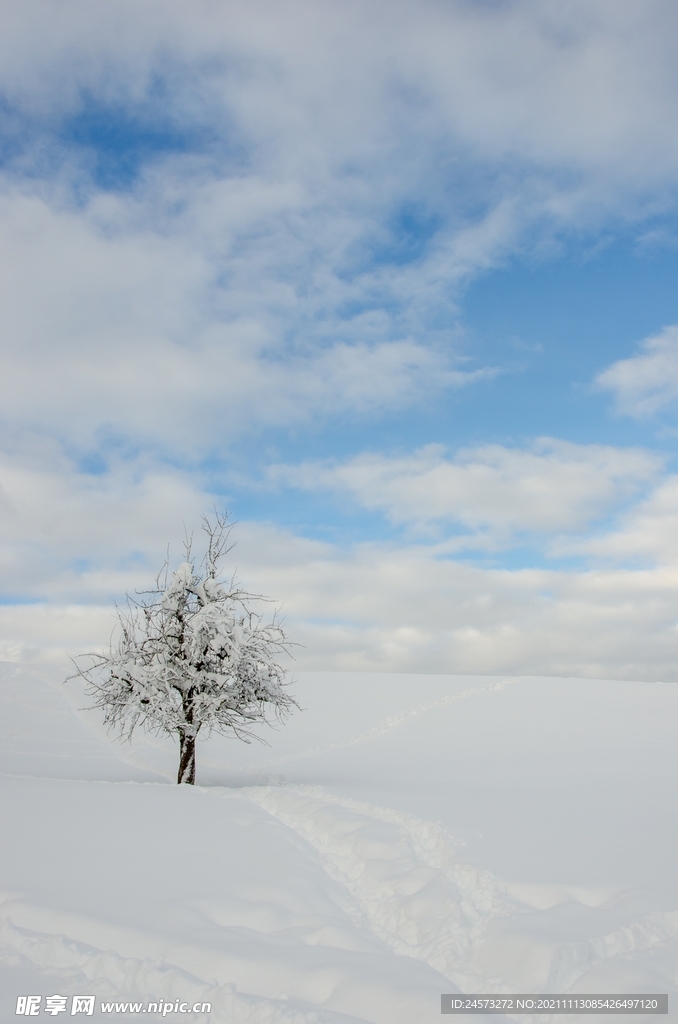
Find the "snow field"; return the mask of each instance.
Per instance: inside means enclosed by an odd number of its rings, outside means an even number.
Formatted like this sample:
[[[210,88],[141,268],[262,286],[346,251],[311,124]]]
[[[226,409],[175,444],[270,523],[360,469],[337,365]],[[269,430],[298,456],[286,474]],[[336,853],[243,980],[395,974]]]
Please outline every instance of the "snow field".
[[[211,1001],[210,1021],[258,1024],[417,1024],[438,1019],[442,991],[667,991],[678,1001],[678,886],[675,873],[676,689],[667,686],[566,680],[503,680],[313,674],[301,678],[294,693],[307,710],[271,738],[271,748],[213,739],[199,747],[197,788],[165,785],[175,768],[172,746],[147,737],[131,747],[114,745],[77,706],[76,696],[10,666],[2,682],[6,712],[2,787],[7,841],[2,870],[0,965],[3,1013],[10,1015],[19,992],[95,993],[104,998]]]
[[[285,1011],[333,1010],[360,1021],[363,1007],[370,1007],[370,1020],[411,1020],[437,1006],[445,979],[419,960],[397,957],[354,915],[354,904],[344,886],[328,877],[315,852],[296,832],[272,817],[245,794],[216,793],[153,784],[85,783],[18,779],[5,787],[5,806],[15,831],[27,805],[33,807],[34,821],[24,826],[12,860],[5,867],[13,885],[1,908],[9,946],[38,967],[76,967],[92,980],[103,979],[109,991],[117,989],[132,995],[161,995],[148,986],[159,977],[158,959],[165,958],[165,999],[180,994],[187,974],[202,1000],[213,979],[217,988],[234,983],[238,992],[284,1004]],[[46,850],[40,840],[45,833],[52,837]],[[27,858],[26,846],[36,852]]]

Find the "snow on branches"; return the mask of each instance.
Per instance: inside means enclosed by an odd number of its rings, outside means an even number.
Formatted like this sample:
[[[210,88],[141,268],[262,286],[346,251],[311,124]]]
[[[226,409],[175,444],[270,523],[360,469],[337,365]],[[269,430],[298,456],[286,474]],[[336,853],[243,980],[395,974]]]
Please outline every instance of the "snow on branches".
[[[289,649],[289,642],[275,615],[268,621],[250,608],[251,601],[264,599],[239,589],[233,578],[227,585],[220,581],[220,563],[231,548],[226,516],[217,514],[214,523],[204,516],[202,525],[208,541],[204,556],[198,566],[192,552],[192,539],[186,542],[185,560],[170,576],[167,563],[157,577],[155,588],[137,598],[128,597],[126,609],[118,609],[119,637],[105,654],[84,656],[90,660],[84,668],[76,663],[78,674],[86,680],[95,705],[104,711],[104,721],[128,739],[138,725],[152,732],[177,735],[180,743],[179,783],[195,783],[195,742],[199,732],[231,733],[249,743],[251,724],[266,721],[269,706],[279,720],[299,705],[286,693],[285,672],[276,660]]]

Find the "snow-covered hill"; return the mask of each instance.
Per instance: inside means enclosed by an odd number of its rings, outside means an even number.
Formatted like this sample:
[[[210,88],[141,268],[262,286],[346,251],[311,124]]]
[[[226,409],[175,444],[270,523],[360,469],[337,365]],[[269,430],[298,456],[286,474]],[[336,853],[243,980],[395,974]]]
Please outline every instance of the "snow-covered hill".
[[[305,709],[279,731],[263,733],[271,746],[214,738],[198,747],[198,787],[175,787],[176,752],[171,743],[142,737],[127,747],[103,736],[77,689],[9,664],[3,670],[2,773],[4,842],[0,946],[2,950],[2,1020],[14,1019],[17,994],[97,994],[97,999],[209,1001],[212,1015],[169,1014],[163,1019],[262,1024],[421,1024],[440,1019],[441,992],[669,992],[678,1005],[678,751],[675,743],[678,689],[675,685],[568,680],[325,673],[302,673],[293,691]],[[157,1015],[101,1013],[99,1001],[92,1020],[153,1020]]]

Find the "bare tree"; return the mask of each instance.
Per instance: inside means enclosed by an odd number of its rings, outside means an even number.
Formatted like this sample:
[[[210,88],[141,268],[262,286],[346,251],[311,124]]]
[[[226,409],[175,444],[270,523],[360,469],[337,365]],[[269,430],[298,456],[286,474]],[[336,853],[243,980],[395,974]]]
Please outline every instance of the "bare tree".
[[[158,575],[154,589],[133,598],[128,595],[126,609],[118,609],[119,637],[106,653],[85,655],[76,660],[77,675],[84,678],[95,706],[104,710],[104,721],[129,739],[138,725],[152,732],[178,736],[180,748],[178,783],[195,784],[196,739],[199,732],[229,734],[250,742],[252,724],[268,720],[268,708],[281,720],[298,705],[286,691],[285,672],[276,660],[289,650],[289,641],[275,614],[268,622],[250,608],[251,602],[264,599],[241,590],[233,577],[226,585],[220,580],[222,559],[231,549],[227,516],[217,513],[213,521],[203,516],[202,527],[207,537],[206,551],[196,568],[191,537],[185,543],[185,561],[170,575],[168,561]]]

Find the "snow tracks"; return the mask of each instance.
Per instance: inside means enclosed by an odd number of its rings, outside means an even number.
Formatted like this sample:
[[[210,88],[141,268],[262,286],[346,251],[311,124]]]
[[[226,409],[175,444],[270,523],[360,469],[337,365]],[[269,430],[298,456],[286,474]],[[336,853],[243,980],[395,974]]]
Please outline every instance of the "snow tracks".
[[[439,826],[399,812],[329,795],[318,787],[268,787],[247,788],[249,797],[297,833],[318,851],[329,877],[344,884],[353,899],[353,915],[397,954],[423,960],[464,991],[595,991],[608,980],[623,992],[625,977],[639,985],[651,962],[651,976],[662,991],[678,990],[678,911],[658,912],[648,895],[629,893],[588,893],[586,904],[562,887],[553,887],[552,905],[540,910],[515,894],[521,887],[504,887],[489,873],[462,862],[452,838]]]
[[[314,786],[271,785],[232,789],[5,779],[6,791],[17,790],[12,805],[25,832],[34,816],[38,839],[54,820],[62,830],[60,855],[53,827],[51,845],[27,841],[18,824],[7,832],[17,843],[15,865],[1,896],[0,962],[8,990],[16,991],[19,976],[35,979],[26,991],[95,992],[100,999],[211,1002],[211,1024],[426,1024],[440,1019],[440,992],[579,991],[667,991],[675,995],[678,982],[678,915],[639,893],[596,893],[558,887],[505,886],[487,872],[463,862],[463,852],[441,826],[397,811],[344,798]],[[26,849],[34,860],[25,866]]]
[[[346,886],[353,898],[354,916],[396,953],[422,960],[449,978],[458,972],[493,917],[510,913],[510,904],[489,874],[457,861],[453,844],[440,826],[401,813],[341,798],[332,798],[316,787],[253,787],[245,790],[252,799],[316,848],[330,877]]]

